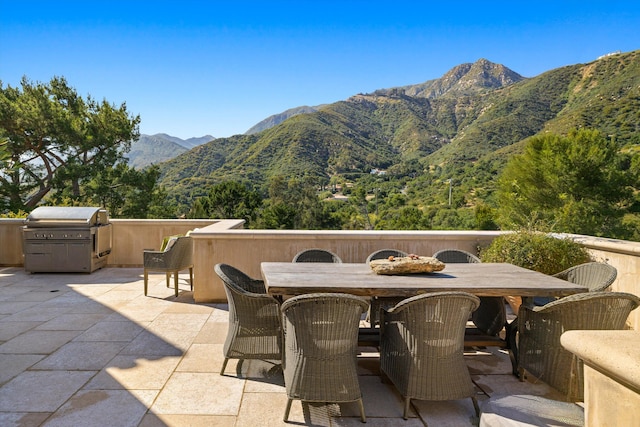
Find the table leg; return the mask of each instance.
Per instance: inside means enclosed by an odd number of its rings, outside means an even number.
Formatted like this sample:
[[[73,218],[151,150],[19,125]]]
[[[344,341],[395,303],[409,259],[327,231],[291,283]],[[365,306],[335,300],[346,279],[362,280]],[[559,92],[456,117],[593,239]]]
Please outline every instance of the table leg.
[[[512,373],[516,376],[518,376],[518,359],[517,338],[516,338],[518,330],[518,321],[517,317],[510,323],[505,324],[505,340],[507,344],[507,347],[512,366]]]

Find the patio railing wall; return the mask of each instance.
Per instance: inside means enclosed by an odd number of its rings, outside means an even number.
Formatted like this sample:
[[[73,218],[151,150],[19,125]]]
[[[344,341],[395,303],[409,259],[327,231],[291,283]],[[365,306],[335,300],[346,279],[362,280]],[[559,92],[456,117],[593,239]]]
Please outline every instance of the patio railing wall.
[[[113,239],[112,252],[109,256],[108,267],[141,267],[143,249],[158,249],[165,236],[185,233],[191,230],[194,241],[194,297],[197,302],[217,302],[226,300],[222,285],[213,271],[213,265],[219,262],[231,264],[255,277],[260,277],[260,261],[290,261],[298,251],[309,248],[325,248],[337,253],[344,262],[363,262],[369,253],[381,248],[395,248],[411,253],[430,255],[442,248],[457,248],[475,252],[478,248],[487,246],[501,232],[493,231],[359,231],[255,230],[243,229],[243,220],[135,220],[113,219]],[[638,273],[640,269],[640,243],[576,235],[562,235],[570,237],[588,248],[596,260],[606,261],[618,269],[618,276],[612,287],[613,290],[629,292],[640,296],[640,286]],[[23,266],[22,231],[23,221],[19,219],[0,219],[0,266]],[[640,313],[631,313],[630,326],[636,330],[640,330]]]

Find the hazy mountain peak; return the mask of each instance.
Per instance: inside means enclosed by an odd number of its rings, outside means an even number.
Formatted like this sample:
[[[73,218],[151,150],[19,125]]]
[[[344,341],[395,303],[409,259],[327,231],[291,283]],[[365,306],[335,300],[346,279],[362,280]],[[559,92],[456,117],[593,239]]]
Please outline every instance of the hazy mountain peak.
[[[255,125],[245,132],[246,135],[254,134],[277,125],[281,123],[285,120],[296,115],[300,114],[304,114],[316,112],[322,105],[318,106],[302,106],[289,109],[277,114],[272,115],[261,121]]]
[[[141,134],[138,140],[132,143],[130,150],[125,156],[128,160],[128,164],[135,168],[143,168],[151,164],[158,163],[168,160],[199,145],[209,142],[215,139],[212,135],[207,135],[200,137],[195,137],[185,140],[163,133],[151,135]]]

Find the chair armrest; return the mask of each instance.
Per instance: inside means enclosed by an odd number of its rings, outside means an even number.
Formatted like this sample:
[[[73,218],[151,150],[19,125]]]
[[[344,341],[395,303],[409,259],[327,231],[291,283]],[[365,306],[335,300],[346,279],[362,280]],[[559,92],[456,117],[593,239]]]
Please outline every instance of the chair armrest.
[[[526,322],[532,317],[530,316],[535,316],[535,312],[534,307],[530,307],[523,305],[521,305],[518,311],[518,314],[516,319],[517,323],[518,330],[521,334],[526,329]]]
[[[568,276],[568,272],[569,271],[565,270],[564,271],[557,273],[551,276],[564,280],[567,280]]]
[[[162,251],[146,251],[146,249],[143,253],[143,264],[145,268],[164,268],[167,266],[166,257],[166,253]]]

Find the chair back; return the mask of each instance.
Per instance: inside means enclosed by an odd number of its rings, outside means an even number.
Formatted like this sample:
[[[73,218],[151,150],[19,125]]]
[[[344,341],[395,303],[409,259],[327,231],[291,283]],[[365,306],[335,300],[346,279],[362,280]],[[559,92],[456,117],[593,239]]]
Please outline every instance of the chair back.
[[[223,283],[228,305],[230,323],[237,322],[241,320],[252,324],[254,328],[260,328],[260,319],[256,316],[257,304],[263,304],[263,302],[258,302],[257,298],[264,297],[268,297],[264,291],[264,283],[260,289],[260,283],[253,284],[253,279],[234,267],[227,264],[216,264],[213,269],[221,279]],[[274,303],[277,300],[273,299]]]
[[[336,293],[312,293],[293,297],[285,301],[282,306],[284,337],[284,353],[283,368],[287,395],[291,398],[305,401],[338,402],[354,401],[361,397],[357,375],[356,364],[359,324],[362,315],[368,307],[368,303],[362,299],[352,295]]]
[[[588,292],[564,297],[540,307],[530,308],[521,305],[518,317],[519,347],[519,368],[526,370],[568,396],[569,400],[579,400],[583,398],[582,369],[582,361],[574,366],[572,353],[564,349],[560,342],[560,337],[563,332],[570,330],[624,330],[629,313],[640,305],[640,298],[632,294],[620,292]],[[577,386],[572,378],[579,380]]]
[[[582,330],[615,330],[624,329],[629,313],[640,305],[640,297],[630,293],[620,292],[599,291],[576,294],[561,298],[540,307],[536,307],[532,310],[539,316],[553,323],[562,325],[562,332],[575,329]]]
[[[228,358],[245,359],[281,359],[282,337],[280,305],[275,298],[261,291],[264,287],[260,280],[253,279],[234,267],[226,264],[215,264],[214,270],[222,280],[227,298],[229,314],[228,332],[223,348],[225,359],[221,372],[224,372]]]
[[[365,263],[369,263],[373,260],[382,259],[386,259],[391,256],[396,257],[405,257],[409,254],[401,250],[393,249],[382,249],[376,251],[372,253],[367,257]]]
[[[193,265],[193,244],[192,237],[188,236],[175,237],[175,240],[171,246],[163,252],[155,251],[145,251],[144,256],[144,268],[156,268],[164,270],[181,270]]]
[[[479,306],[479,297],[463,292],[438,292],[415,296],[404,300],[388,311],[382,312],[381,327],[381,369],[392,381],[403,396],[413,398],[428,400],[443,400],[458,399],[472,396],[474,392],[473,385],[463,356],[465,327],[469,314]]]
[[[224,283],[228,285],[238,292],[242,291],[252,293],[266,294],[266,289],[263,280],[252,278],[240,270],[228,264],[221,263],[214,266],[214,270]]]
[[[322,249],[315,249],[307,249],[300,252],[295,255],[292,262],[306,262],[329,263],[342,263],[341,258],[334,253],[328,250]]]
[[[496,336],[503,328],[507,321],[503,297],[480,297],[480,307],[472,313],[471,318],[478,329],[490,336]],[[466,251],[458,249],[444,249],[435,253],[433,257],[445,263],[481,263],[481,260],[476,256]]]
[[[590,262],[568,268],[562,272],[558,273],[554,276],[582,286],[588,287],[591,292],[604,291],[614,282],[617,276],[617,269],[609,264],[598,262]]]
[[[480,263],[481,261],[477,256],[470,253],[466,251],[457,249],[444,249],[434,253],[433,257],[445,263]]]
[[[402,329],[394,328],[394,331],[403,334],[403,340],[407,343],[414,343],[418,345],[427,345],[429,349],[440,340],[459,342],[458,349],[463,350],[464,335],[466,324],[469,314],[479,306],[479,297],[463,292],[436,292],[419,295],[405,299],[392,308],[385,312],[381,327],[385,328],[382,332],[387,334],[392,332],[386,329],[392,327],[391,324],[403,324]]]

